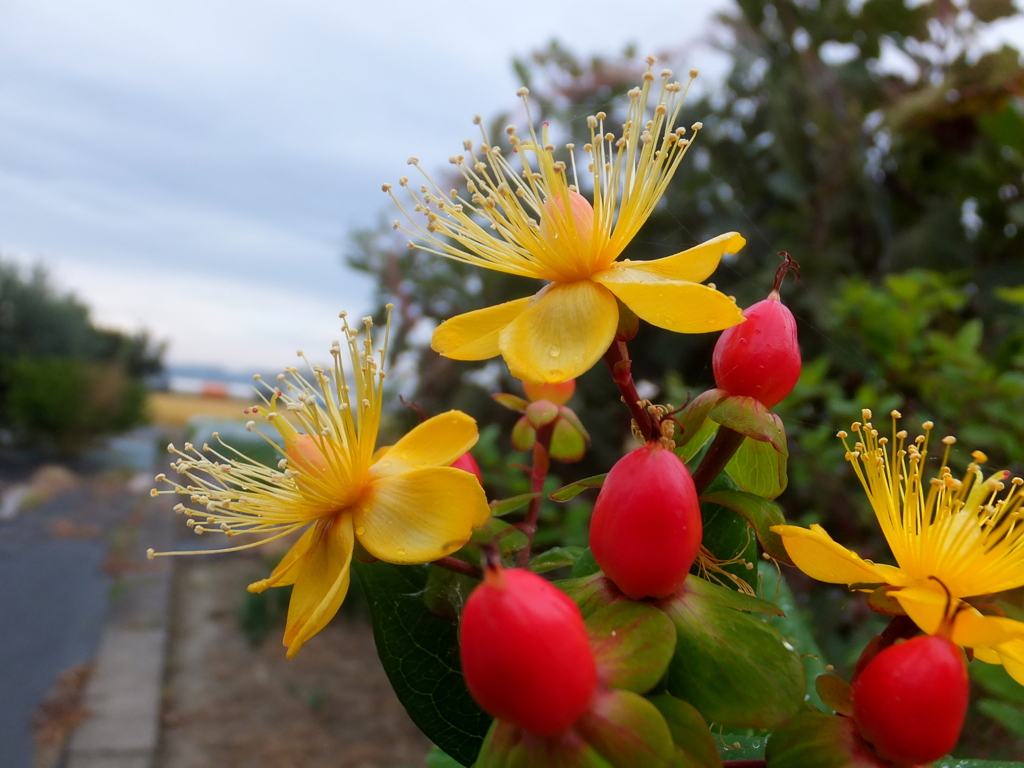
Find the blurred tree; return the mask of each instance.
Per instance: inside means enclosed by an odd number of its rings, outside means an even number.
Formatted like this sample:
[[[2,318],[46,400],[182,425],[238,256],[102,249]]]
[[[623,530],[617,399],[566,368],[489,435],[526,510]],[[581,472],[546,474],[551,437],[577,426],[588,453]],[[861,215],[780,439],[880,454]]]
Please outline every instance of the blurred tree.
[[[1024,202],[1018,198],[1024,167],[1024,76],[1015,50],[982,51],[980,41],[987,24],[1018,13],[1009,0],[935,1],[910,6],[898,0],[809,0],[768,3],[744,1],[718,21],[717,36],[732,65],[724,84],[688,108],[706,126],[656,212],[625,254],[630,258],[653,258],[676,252],[726,230],[740,230],[748,239],[746,250],[722,263],[715,282],[745,305],[766,295],[778,250],[787,249],[803,263],[804,283],[785,296],[799,318],[805,357],[827,352],[831,358],[859,364],[861,371],[846,371],[839,386],[853,392],[866,371],[876,373],[862,348],[829,318],[838,281],[855,274],[874,280],[888,272],[913,268],[959,270],[969,295],[955,313],[961,320],[987,319],[978,354],[992,354],[1007,331],[991,292],[999,285],[1023,282]],[[347,263],[377,276],[381,301],[395,301],[403,321],[395,351],[407,348],[410,333],[420,341],[418,399],[432,411],[457,403],[489,418],[501,411],[482,411],[486,394],[471,382],[501,380],[501,363],[453,364],[421,345],[433,325],[454,314],[528,294],[528,282],[405,249],[405,240],[382,228],[357,234]],[[556,44],[514,64],[521,81],[530,88],[536,119],[549,120],[556,138],[586,143],[584,115],[603,110],[618,118],[624,100],[615,100],[636,83],[644,65],[631,49],[619,57],[583,60]],[[709,385],[711,337],[681,336],[645,326],[631,347],[639,375],[658,381],[669,371],[679,371],[688,387]],[[623,411],[614,408],[614,391],[601,370],[583,378],[579,391],[598,446],[580,473],[606,466],[619,447],[610,437],[622,433]],[[498,142],[511,115],[504,113],[485,123],[491,141]]]
[[[121,431],[143,421],[145,396],[144,377],[161,372],[163,347],[152,343],[146,332],[130,335],[93,326],[88,308],[72,295],[55,291],[44,268],[37,266],[26,274],[14,264],[0,262],[0,416],[18,441],[44,445],[63,454],[74,454],[96,435]]]

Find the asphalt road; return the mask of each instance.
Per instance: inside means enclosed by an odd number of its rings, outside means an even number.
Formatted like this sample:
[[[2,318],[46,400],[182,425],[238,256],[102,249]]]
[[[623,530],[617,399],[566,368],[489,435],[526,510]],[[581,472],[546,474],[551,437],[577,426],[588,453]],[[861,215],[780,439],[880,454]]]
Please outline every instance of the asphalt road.
[[[32,768],[32,716],[62,672],[90,661],[95,652],[103,627],[113,580],[110,556],[122,544],[131,514],[144,497],[128,491],[123,483],[94,477],[81,482],[78,487],[36,507],[20,512],[14,519],[0,521],[0,768]],[[137,443],[136,465],[152,466],[152,442],[148,435]]]

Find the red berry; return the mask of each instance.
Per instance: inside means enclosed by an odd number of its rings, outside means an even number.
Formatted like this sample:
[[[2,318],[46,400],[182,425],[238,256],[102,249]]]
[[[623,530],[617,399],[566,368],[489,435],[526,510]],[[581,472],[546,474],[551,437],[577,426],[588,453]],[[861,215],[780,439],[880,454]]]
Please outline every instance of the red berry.
[[[702,524],[698,498],[689,472],[681,460],[671,451],[652,442],[629,453],[615,464],[606,478],[596,501],[590,527],[590,544],[594,558],[605,574],[629,597],[634,599],[667,597],[680,589],[699,551],[702,538]]]
[[[773,292],[768,298],[749,307],[741,313],[747,320],[724,331],[719,338],[713,354],[713,369],[717,387],[732,395],[753,397],[769,408],[779,403],[791,392],[799,377],[801,369],[801,360],[794,317],[790,311],[779,299],[777,292]]]
[[[488,713],[519,726],[536,736],[551,737],[567,731],[587,709],[596,689],[596,667],[581,612],[568,596],[534,573],[519,569],[488,569],[484,582],[472,592],[461,615],[460,646],[463,671],[468,688],[478,702]]]
[[[471,454],[467,452],[450,464],[451,467],[460,469],[476,476],[480,484],[483,485],[483,477],[479,465]]]
[[[863,738],[872,744],[880,756],[893,762],[917,764],[928,763],[949,753],[957,742],[968,706],[969,680],[963,654],[956,645],[941,636],[920,636],[886,648],[874,657],[855,680],[853,686],[854,719]]]

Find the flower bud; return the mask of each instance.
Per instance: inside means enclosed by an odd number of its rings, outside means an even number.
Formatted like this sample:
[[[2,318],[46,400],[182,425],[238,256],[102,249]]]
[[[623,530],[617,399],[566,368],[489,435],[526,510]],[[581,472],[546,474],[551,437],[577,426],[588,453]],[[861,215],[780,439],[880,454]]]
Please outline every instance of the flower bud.
[[[523,386],[524,391],[531,402],[545,400],[558,405],[565,405],[574,394],[576,386],[575,379],[571,379],[563,382],[536,384],[524,381]]]
[[[596,666],[581,613],[569,597],[538,575],[522,569],[504,569],[488,568],[484,582],[471,593],[463,611],[460,628],[460,649],[463,671],[468,688],[477,701],[488,713],[519,726],[535,736],[550,737],[567,731],[587,709],[596,689]]]
[[[676,455],[656,442],[651,442],[626,455],[614,465],[603,484],[595,505],[590,528],[590,544],[594,558],[603,571],[625,595],[633,599],[668,597],[680,589],[699,551],[702,538],[702,523],[698,498],[689,471]]]
[[[770,408],[782,401],[792,390],[800,376],[801,362],[795,319],[790,311],[780,300],[777,292],[773,291],[770,297],[743,310],[745,321],[724,331],[715,346],[713,357],[713,369],[717,387],[735,396],[751,396]]]
[[[958,740],[968,706],[969,679],[962,651],[948,639],[935,635],[917,637],[891,646],[883,650],[868,663],[853,683],[853,701],[854,719],[861,736],[873,745],[879,756],[896,763],[919,764],[929,763],[950,752]]]

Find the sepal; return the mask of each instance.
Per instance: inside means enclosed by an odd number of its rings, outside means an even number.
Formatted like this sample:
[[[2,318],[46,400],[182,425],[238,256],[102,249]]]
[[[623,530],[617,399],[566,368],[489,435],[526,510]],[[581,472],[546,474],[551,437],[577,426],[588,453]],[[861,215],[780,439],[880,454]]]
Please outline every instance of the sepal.
[[[587,630],[597,666],[599,679],[608,687],[642,693],[651,690],[663,676],[673,655],[676,642],[675,629],[670,619],[654,606],[630,601],[620,601],[599,610],[586,619]]]
[[[715,739],[702,715],[689,703],[666,694],[648,697],[665,719],[677,748],[678,757],[677,764],[684,768],[721,768],[722,762]]]
[[[492,399],[504,407],[520,413],[525,413],[530,402],[516,395],[505,393],[492,394]]]
[[[851,717],[853,713],[852,692],[852,685],[835,674],[825,674],[818,676],[815,680],[815,688],[823,703],[838,714]]]
[[[773,733],[766,748],[766,761],[768,768],[892,768],[888,764],[873,756],[855,731],[852,720],[846,717],[813,712],[803,712]]]
[[[775,629],[742,611],[753,610],[779,614],[777,607],[758,598],[713,585],[691,575],[681,593],[658,603],[677,627],[677,644],[667,677],[668,693],[690,702],[708,720],[727,726],[761,728],[772,728],[785,722],[801,708],[804,695],[804,671],[801,659],[795,648]]]

